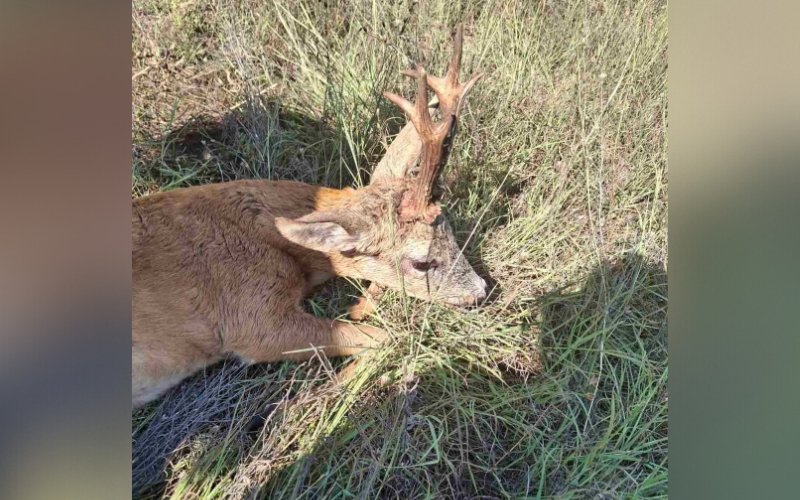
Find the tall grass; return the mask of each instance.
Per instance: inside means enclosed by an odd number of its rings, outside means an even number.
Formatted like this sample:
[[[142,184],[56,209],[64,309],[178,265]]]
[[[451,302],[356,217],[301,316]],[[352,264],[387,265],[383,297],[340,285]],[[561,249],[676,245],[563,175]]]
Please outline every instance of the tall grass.
[[[137,495],[174,497],[391,498],[658,497],[667,494],[666,217],[666,2],[443,0],[390,2],[286,0],[282,1],[142,0],[133,3],[133,196],[190,185],[244,178],[290,178],[338,187],[364,184],[404,117],[380,96],[384,89],[411,95],[412,84],[397,73],[417,61],[441,74],[449,57],[451,27],[465,22],[464,76],[479,70],[487,74],[470,95],[447,168],[446,213],[468,258],[495,287],[487,304],[468,315],[389,292],[382,300],[374,322],[392,333],[391,343],[361,360],[344,388],[329,382],[346,361],[315,360],[244,368],[232,362],[209,370],[133,416],[134,480]],[[341,316],[363,284],[338,280],[308,299],[308,309],[318,315]]]

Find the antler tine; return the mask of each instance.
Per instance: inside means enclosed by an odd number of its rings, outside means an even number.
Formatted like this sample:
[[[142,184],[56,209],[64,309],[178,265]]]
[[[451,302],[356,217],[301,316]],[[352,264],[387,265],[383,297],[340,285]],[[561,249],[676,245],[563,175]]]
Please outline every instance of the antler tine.
[[[416,106],[399,95],[386,91],[382,95],[402,109],[411,120],[416,116]]]
[[[405,112],[417,131],[421,138],[432,136],[434,127],[433,123],[427,109],[428,95],[428,89],[427,74],[423,66],[419,66],[413,70],[401,70],[402,74],[417,79],[417,96],[413,104],[400,96],[389,92],[384,92],[383,95],[388,99],[397,105]]]
[[[447,71],[444,77],[428,76],[428,83],[437,95],[439,99],[441,112],[443,116],[450,114],[458,116],[463,105],[464,99],[473,86],[479,79],[483,77],[483,74],[474,75],[466,84],[459,84],[458,79],[458,75],[462,59],[463,35],[463,25],[459,24],[456,29],[453,54],[449,63]]]
[[[463,25],[459,24],[456,29],[456,33],[454,39],[454,48],[453,55],[447,69],[446,77],[452,84],[457,84],[458,73],[460,68],[462,55],[463,37]]]

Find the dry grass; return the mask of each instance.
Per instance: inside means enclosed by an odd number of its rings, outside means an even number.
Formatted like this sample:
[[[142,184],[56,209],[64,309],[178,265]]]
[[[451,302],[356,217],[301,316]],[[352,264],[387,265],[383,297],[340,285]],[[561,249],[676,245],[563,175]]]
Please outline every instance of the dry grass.
[[[363,184],[403,119],[379,94],[384,90],[411,92],[397,72],[417,60],[440,72],[449,54],[450,27],[465,22],[464,75],[479,69],[488,75],[471,94],[447,170],[447,213],[468,258],[496,286],[487,304],[474,314],[463,314],[391,293],[382,300],[376,321],[393,334],[392,342],[358,365],[355,377],[339,389],[329,382],[343,362],[323,360],[244,368],[232,363],[209,370],[133,416],[134,480],[137,496],[197,497],[472,498],[665,496],[667,492],[666,225],[666,6],[665,2],[444,0],[387,2],[294,0],[254,2],[140,0],[133,5],[133,196],[189,185],[243,178],[290,178],[333,186]],[[361,284],[338,281],[308,300],[309,310],[329,316],[342,314]]]

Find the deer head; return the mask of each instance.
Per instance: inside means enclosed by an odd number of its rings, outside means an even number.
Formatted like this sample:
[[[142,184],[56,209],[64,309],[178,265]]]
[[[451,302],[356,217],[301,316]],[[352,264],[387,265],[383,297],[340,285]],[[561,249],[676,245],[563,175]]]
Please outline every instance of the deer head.
[[[416,102],[412,103],[397,95],[387,92],[383,95],[402,109],[410,121],[394,141],[374,173],[370,185],[359,190],[343,204],[333,209],[315,212],[294,220],[278,219],[276,225],[283,236],[294,243],[329,255],[338,274],[370,280],[381,285],[404,290],[412,296],[460,306],[478,304],[486,295],[486,282],[478,276],[463,256],[438,202],[437,181],[447,158],[464,98],[474,84],[482,75],[476,75],[465,84],[458,83],[463,37],[460,25],[455,35],[454,52],[445,76],[441,78],[427,74],[422,65],[402,73],[417,80]],[[440,119],[435,122],[428,108],[428,87],[434,91],[438,99]]]

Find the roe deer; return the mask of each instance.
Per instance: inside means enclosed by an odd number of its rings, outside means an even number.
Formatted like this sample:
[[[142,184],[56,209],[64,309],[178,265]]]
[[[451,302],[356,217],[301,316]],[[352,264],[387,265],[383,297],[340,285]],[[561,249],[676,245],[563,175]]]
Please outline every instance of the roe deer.
[[[289,181],[249,180],[206,185],[159,193],[134,200],[132,214],[133,271],[132,326],[132,396],[134,408],[155,399],[189,375],[230,355],[251,363],[309,359],[315,347],[329,356],[351,355],[379,344],[388,334],[377,327],[315,317],[301,309],[301,300],[317,285],[336,275],[372,281],[370,291],[376,291],[376,285],[404,289],[409,295],[459,306],[478,304],[486,295],[486,284],[463,257],[437,201],[436,183],[446,159],[465,94],[482,75],[477,75],[464,84],[458,82],[463,37],[460,25],[455,34],[453,54],[444,78],[428,75],[422,66],[402,73],[417,80],[417,96],[414,104],[393,93],[383,94],[405,112],[412,126],[407,123],[377,167],[368,186],[358,189],[333,189]],[[428,86],[437,94],[440,119],[435,123],[428,107]],[[358,320],[370,310],[371,302],[363,298],[350,312]]]

